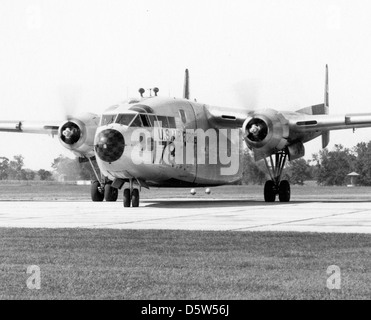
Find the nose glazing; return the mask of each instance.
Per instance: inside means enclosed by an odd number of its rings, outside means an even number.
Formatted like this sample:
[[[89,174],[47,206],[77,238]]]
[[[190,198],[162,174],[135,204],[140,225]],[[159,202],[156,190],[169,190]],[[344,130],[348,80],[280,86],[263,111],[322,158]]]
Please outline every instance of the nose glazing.
[[[124,151],[125,145],[125,141],[123,135],[119,131],[111,129],[107,129],[100,132],[97,136],[95,142],[95,150],[98,157],[102,160],[106,162],[113,162],[118,160],[122,155]]]

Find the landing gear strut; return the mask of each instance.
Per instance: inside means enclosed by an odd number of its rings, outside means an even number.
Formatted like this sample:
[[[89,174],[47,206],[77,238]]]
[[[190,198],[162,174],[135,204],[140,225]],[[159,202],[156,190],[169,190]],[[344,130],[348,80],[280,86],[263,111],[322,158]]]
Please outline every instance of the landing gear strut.
[[[274,202],[278,193],[279,199],[282,202],[290,202],[290,183],[286,180],[281,180],[282,172],[286,162],[287,156],[288,155],[286,150],[277,152],[274,156],[274,160],[272,154],[270,157],[270,166],[266,158],[264,158],[265,163],[270,176],[271,180],[266,181],[264,188],[264,198],[266,202]]]
[[[100,202],[104,200],[105,200],[109,202],[117,201],[118,195],[118,189],[114,188],[111,186],[112,182],[102,175],[99,176],[99,175],[94,166],[91,158],[88,158],[88,159],[93,170],[97,180],[93,181],[91,185],[91,197],[92,201],[96,202]]]
[[[135,188],[134,187],[133,179],[129,179],[131,180],[129,182],[130,186],[129,188],[125,188],[123,194],[123,203],[124,207],[131,207],[129,206],[135,207],[139,207],[140,197],[139,189]]]

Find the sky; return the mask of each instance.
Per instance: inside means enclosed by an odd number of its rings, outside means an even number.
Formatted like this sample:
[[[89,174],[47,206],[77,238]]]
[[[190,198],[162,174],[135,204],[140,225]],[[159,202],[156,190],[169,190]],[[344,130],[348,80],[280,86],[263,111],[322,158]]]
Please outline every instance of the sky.
[[[335,114],[358,112],[371,112],[371,21],[369,17],[371,2],[367,0],[312,0],[308,1],[286,0],[185,0],[1,0],[0,5],[0,120],[63,120],[67,109],[72,109],[75,114],[87,111],[98,113],[113,104],[138,95],[138,88],[160,87],[160,95],[181,97],[185,67],[190,70],[191,97],[208,104],[226,107],[269,108],[280,110],[295,110],[323,102],[325,65],[329,64],[330,92],[330,113]],[[41,135],[0,133],[0,155],[10,158],[19,153],[25,157],[25,167],[37,170],[41,168],[49,169],[53,159],[61,154],[74,156],[61,146],[57,138]],[[359,142],[371,140],[371,129],[359,129],[354,133],[350,130],[332,132],[330,148],[340,143],[350,148]],[[321,149],[320,138],[306,144],[306,159]]]

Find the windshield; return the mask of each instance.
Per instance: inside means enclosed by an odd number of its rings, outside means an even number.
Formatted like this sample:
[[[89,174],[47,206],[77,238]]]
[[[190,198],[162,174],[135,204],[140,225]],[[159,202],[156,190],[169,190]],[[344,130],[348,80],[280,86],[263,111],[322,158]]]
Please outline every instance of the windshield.
[[[107,125],[113,123],[117,115],[115,114],[111,114],[113,115],[104,115],[102,116],[101,125]]]
[[[139,114],[131,113],[125,113],[123,114],[118,114],[115,122],[125,126],[136,127],[152,127],[159,126],[163,128],[176,128],[175,117],[159,116],[149,114],[145,114],[137,113]],[[102,119],[102,125],[112,123],[112,115],[105,115]],[[113,120],[117,116],[113,116]]]
[[[128,126],[133,119],[135,115],[136,114],[119,114],[117,118],[116,123],[120,123],[119,124]]]
[[[136,115],[135,119],[132,122],[130,126],[131,127],[142,127],[142,123],[140,118],[139,115]]]
[[[149,127],[151,126],[148,116],[144,114],[140,114],[140,117],[142,121],[144,127]]]

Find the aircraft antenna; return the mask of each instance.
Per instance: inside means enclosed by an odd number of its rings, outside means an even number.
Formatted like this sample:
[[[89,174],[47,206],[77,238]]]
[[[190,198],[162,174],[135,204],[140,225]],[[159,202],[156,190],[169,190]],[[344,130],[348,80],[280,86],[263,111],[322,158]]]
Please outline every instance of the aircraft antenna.
[[[185,73],[184,85],[183,98],[185,99],[189,99],[190,95],[189,88],[189,70],[187,69],[186,68]]]

